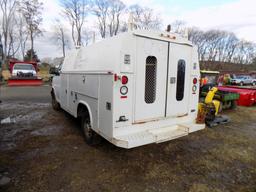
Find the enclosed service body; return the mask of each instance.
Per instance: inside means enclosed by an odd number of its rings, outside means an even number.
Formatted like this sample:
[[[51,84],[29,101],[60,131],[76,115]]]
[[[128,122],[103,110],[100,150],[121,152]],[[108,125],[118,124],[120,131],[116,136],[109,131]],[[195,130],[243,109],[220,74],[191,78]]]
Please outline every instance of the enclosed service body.
[[[52,85],[54,96],[61,107],[75,117],[79,117],[79,112],[81,108],[88,110],[91,128],[97,133],[115,145],[124,148],[130,148],[151,143],[159,143],[183,136],[187,134],[204,128],[204,125],[195,123],[197,115],[197,110],[199,94],[199,83],[200,73],[197,49],[186,39],[174,34],[157,32],[141,31],[131,31],[102,41],[89,46],[74,50],[67,55],[61,68],[60,76],[54,76]]]

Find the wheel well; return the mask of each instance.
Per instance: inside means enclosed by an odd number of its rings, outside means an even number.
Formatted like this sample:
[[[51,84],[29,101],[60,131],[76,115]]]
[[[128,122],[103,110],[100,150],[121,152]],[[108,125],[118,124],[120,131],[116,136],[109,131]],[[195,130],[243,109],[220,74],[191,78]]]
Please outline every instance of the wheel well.
[[[54,89],[52,87],[51,92],[51,96],[54,97],[55,97]]]
[[[85,116],[89,118],[90,120],[90,114],[87,106],[81,103],[79,103],[77,110],[77,117],[80,118],[83,116]]]

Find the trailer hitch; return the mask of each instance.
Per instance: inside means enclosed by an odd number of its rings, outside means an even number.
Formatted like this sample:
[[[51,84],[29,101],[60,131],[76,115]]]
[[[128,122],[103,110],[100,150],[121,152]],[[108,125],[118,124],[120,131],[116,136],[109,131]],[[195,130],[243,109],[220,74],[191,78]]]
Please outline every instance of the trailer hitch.
[[[120,116],[118,121],[115,122],[123,122],[128,121],[128,118],[127,120],[125,116]]]

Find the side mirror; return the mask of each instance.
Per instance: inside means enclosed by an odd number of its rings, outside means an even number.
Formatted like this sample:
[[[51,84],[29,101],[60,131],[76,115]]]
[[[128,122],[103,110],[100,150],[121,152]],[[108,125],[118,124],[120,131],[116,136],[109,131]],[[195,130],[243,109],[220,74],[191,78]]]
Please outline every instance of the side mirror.
[[[60,74],[59,68],[53,67],[51,67],[49,71],[50,74],[54,75],[59,76]]]

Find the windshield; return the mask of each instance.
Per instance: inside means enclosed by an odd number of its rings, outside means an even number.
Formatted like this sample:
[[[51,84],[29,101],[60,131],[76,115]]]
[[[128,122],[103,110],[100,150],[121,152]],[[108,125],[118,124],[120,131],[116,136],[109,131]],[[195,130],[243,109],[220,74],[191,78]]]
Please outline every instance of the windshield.
[[[236,79],[243,79],[245,77],[241,76],[237,76]]]
[[[15,70],[35,70],[32,64],[15,64],[14,67]]]

